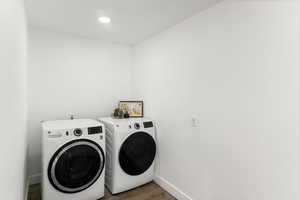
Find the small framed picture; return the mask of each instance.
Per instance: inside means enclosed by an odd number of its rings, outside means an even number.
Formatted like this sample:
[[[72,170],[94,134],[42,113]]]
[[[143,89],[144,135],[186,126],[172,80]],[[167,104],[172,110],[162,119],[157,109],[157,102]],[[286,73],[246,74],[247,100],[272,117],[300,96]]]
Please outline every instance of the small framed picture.
[[[144,115],[143,101],[120,101],[119,104],[119,108],[123,110],[123,111],[127,111],[128,112],[130,117],[143,117]]]

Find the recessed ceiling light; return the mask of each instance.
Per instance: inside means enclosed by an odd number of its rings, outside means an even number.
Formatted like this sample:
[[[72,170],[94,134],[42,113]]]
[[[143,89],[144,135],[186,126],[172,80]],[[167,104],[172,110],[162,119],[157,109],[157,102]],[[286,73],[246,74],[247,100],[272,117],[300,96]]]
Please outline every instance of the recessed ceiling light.
[[[99,16],[98,21],[102,23],[107,24],[111,22],[111,19],[109,17],[103,16],[101,17],[100,18]]]

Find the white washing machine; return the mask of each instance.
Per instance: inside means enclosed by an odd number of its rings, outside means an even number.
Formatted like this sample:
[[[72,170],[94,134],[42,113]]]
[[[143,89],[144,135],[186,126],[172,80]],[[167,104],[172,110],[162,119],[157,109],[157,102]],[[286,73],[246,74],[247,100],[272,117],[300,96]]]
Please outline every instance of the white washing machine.
[[[99,118],[99,121],[105,125],[106,131],[106,156],[107,160],[106,165],[106,177],[105,183],[108,189],[114,194],[128,190],[152,181],[154,177],[154,164],[156,153],[156,144],[155,129],[152,120],[144,118],[117,119],[111,118]]]
[[[95,200],[104,196],[105,155],[105,129],[103,124],[95,120],[87,119],[76,119],[72,120],[47,121],[42,123],[43,132],[42,141],[42,200]]]

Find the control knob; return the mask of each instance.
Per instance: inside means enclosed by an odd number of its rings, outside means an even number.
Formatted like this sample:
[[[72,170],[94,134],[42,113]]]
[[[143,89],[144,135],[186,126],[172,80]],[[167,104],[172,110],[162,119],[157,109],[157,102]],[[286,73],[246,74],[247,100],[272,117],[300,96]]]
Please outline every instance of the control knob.
[[[135,129],[138,129],[136,130],[140,129],[140,124],[139,123],[135,123],[134,125]]]
[[[82,130],[80,129],[76,129],[73,131],[74,135],[78,137],[82,135]]]

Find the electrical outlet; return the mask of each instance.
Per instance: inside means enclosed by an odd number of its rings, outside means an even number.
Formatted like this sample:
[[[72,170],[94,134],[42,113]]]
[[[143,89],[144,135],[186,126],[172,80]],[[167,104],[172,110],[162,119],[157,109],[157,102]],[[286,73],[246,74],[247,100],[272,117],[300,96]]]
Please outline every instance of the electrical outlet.
[[[199,116],[194,115],[193,117],[192,115],[192,126],[195,127],[199,127],[200,125],[200,121]]]

